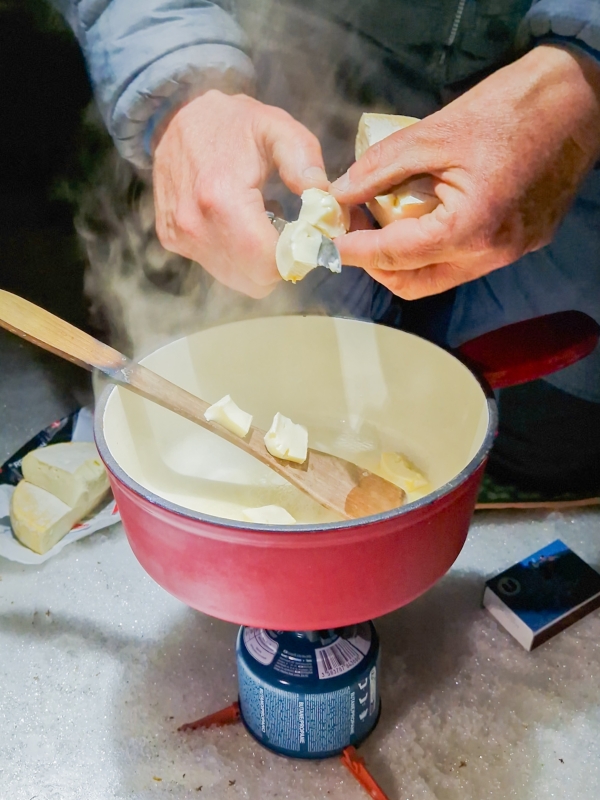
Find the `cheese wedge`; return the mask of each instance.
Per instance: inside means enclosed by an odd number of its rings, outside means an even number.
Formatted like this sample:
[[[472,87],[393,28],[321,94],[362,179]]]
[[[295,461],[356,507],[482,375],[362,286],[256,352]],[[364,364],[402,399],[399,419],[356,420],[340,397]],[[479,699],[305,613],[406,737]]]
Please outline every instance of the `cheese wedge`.
[[[355,144],[355,155],[357,160],[365,153],[368,148],[397,131],[416,123],[420,121],[419,118],[401,115],[394,115],[378,113],[363,113],[359,121]]]
[[[71,508],[82,507],[91,509],[109,489],[108,476],[94,444],[90,442],[72,442],[51,445],[32,451],[25,456],[22,463],[22,472],[26,481],[52,494]]]
[[[380,225],[384,226],[396,220],[411,217],[419,217],[430,212],[440,203],[435,193],[432,177],[425,176],[417,179],[409,180],[388,194],[379,196],[366,205]],[[407,116],[367,113],[362,115],[359,123],[355,146],[355,154],[357,161],[368,148],[395,132],[418,122],[417,118]]]
[[[299,220],[303,220],[312,225],[323,234],[332,239],[347,232],[350,226],[350,212],[348,207],[342,207],[336,199],[326,191],[316,188],[311,188],[303,192],[301,197],[302,203]]]
[[[226,395],[217,402],[209,407],[204,414],[206,421],[215,421],[238,436],[243,437],[247,435],[252,423],[252,415],[239,408],[235,402],[231,399],[230,395]]]
[[[11,497],[10,512],[11,525],[16,538],[24,545],[38,554],[44,554],[57,544],[72,528],[78,522],[90,512],[100,498],[93,502],[89,500],[89,505],[72,508],[51,493],[24,480],[17,485]]]
[[[277,412],[274,417],[272,424],[264,439],[267,450],[274,456],[297,463],[302,463],[306,460],[308,444],[308,432],[304,426],[294,423],[288,418]]]
[[[241,514],[244,521],[256,523],[276,525],[281,524],[295,524],[296,520],[287,510],[282,507],[274,505],[244,509]]]

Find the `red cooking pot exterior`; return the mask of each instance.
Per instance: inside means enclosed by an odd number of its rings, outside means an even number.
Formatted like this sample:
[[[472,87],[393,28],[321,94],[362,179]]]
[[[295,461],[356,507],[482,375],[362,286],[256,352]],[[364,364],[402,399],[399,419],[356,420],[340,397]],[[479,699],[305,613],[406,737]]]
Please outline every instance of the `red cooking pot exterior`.
[[[268,526],[252,526],[186,511],[149,493],[122,471],[111,455],[103,435],[102,422],[110,388],[102,397],[96,419],[96,441],[106,466],[128,539],[141,565],[162,587],[191,607],[215,617],[236,623],[279,630],[328,629],[370,619],[394,610],[419,596],[448,571],[460,552],[467,535],[487,457],[497,429],[496,406],[488,387],[481,381],[488,395],[489,425],[483,445],[465,470],[449,483],[412,505],[371,518],[317,527],[295,526],[293,531],[270,530]],[[502,329],[468,343],[466,359],[495,384],[504,386],[536,378],[574,362],[591,352],[597,344],[599,328],[593,320],[579,312],[564,312]],[[504,335],[511,344],[510,353],[500,345]]]

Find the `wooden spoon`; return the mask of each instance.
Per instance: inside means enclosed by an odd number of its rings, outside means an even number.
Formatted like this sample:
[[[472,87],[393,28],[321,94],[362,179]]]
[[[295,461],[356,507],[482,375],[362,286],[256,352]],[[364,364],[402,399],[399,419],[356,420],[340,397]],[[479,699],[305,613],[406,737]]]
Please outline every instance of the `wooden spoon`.
[[[406,496],[401,488],[366,470],[335,456],[311,449],[304,464],[298,464],[274,457],[267,450],[264,441],[265,432],[253,426],[245,438],[240,438],[215,422],[208,422],[203,416],[209,404],[143,366],[130,360],[114,349],[32,303],[6,291],[0,290],[0,326],[84,368],[99,370],[112,381],[207,429],[258,459],[322,505],[345,519],[363,517],[402,506]]]

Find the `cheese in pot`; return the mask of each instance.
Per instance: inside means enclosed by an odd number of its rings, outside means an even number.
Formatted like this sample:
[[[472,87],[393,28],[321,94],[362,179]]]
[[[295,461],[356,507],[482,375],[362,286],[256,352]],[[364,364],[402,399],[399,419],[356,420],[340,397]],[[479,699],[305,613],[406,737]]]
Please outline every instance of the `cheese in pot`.
[[[304,426],[294,423],[288,418],[277,412],[274,417],[271,427],[264,437],[266,448],[273,456],[297,463],[302,463],[306,460],[308,445],[308,431]]]
[[[282,524],[294,524],[296,521],[292,515],[283,507],[274,505],[270,505],[254,508],[247,508],[242,511],[242,520],[255,523],[275,525]]]
[[[209,407],[204,414],[205,420],[217,422],[228,430],[241,437],[247,436],[252,423],[252,415],[239,408],[235,402],[231,399],[230,395],[226,395],[214,404]]]

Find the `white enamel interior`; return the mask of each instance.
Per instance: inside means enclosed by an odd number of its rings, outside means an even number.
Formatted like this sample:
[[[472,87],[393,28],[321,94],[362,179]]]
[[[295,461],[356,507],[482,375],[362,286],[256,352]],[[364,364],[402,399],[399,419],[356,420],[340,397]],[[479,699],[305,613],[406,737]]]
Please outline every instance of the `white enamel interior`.
[[[334,453],[367,468],[376,468],[382,451],[396,450],[405,454],[426,474],[435,490],[450,481],[464,469],[483,444],[490,418],[485,394],[474,376],[458,360],[426,341],[406,333],[368,323],[338,318],[289,316],[242,321],[205,330],[176,341],[147,356],[141,363],[212,404],[228,393],[240,407],[254,415],[254,424],[267,430],[276,411],[309,428],[309,446]],[[285,507],[299,523],[324,523],[337,519],[259,462],[204,429],[119,387],[110,394],[104,414],[104,434],[107,446],[118,465],[141,486],[160,497],[184,508],[239,521],[245,508],[274,504]]]

